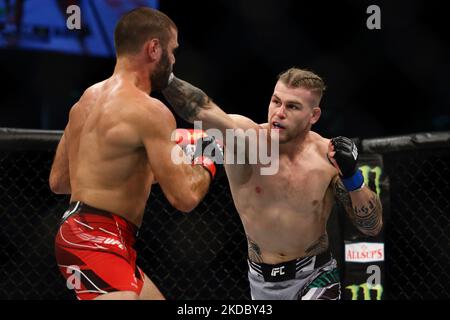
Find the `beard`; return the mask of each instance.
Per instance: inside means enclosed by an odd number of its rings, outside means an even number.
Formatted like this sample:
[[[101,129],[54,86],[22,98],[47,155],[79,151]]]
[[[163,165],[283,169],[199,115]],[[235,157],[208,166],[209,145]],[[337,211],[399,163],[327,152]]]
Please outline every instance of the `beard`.
[[[160,91],[164,89],[168,86],[169,77],[172,72],[172,66],[170,62],[167,50],[163,50],[160,61],[156,67],[154,71],[150,76],[150,79],[153,91]]]

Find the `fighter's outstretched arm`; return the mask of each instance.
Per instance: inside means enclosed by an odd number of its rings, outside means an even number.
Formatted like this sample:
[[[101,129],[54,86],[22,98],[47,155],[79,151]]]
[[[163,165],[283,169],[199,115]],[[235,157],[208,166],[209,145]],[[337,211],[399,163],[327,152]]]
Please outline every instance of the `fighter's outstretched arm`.
[[[249,146],[254,143],[244,130],[253,129],[258,130],[258,125],[249,119],[239,115],[230,115],[226,113],[216,104],[212,100],[207,94],[200,89],[189,83],[176,77],[172,74],[168,86],[163,90],[163,94],[178,115],[185,120],[192,123],[195,121],[201,121],[202,129],[215,129],[220,131],[227,152],[232,152],[237,158],[244,157],[248,159],[250,150]],[[233,142],[226,140],[231,136],[227,134],[227,130],[231,130]],[[244,145],[246,148],[238,148],[237,145]]]
[[[202,127],[205,129],[209,129],[213,128],[221,131],[224,137],[226,136],[226,129],[236,129],[239,127],[232,118],[214,103],[208,95],[200,89],[187,82],[172,75],[168,86],[163,91],[164,96],[179,116],[185,120],[192,123],[195,121],[202,121]]]

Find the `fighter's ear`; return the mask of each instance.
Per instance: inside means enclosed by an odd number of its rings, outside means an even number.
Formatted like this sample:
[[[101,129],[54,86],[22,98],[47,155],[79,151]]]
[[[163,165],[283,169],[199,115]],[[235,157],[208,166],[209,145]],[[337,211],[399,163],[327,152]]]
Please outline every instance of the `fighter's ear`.
[[[310,120],[311,125],[312,124],[315,124],[319,119],[321,115],[321,108],[319,106],[312,108],[312,116]]]
[[[157,61],[161,53],[161,47],[160,40],[156,38],[151,38],[153,39],[148,40],[145,45],[145,49],[148,56],[152,61]]]

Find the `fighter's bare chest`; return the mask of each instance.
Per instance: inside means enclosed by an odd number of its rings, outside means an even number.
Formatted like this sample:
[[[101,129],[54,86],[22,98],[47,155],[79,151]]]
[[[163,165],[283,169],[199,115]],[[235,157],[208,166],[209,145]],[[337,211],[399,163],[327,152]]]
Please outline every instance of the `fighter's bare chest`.
[[[277,173],[273,175],[260,175],[254,176],[252,180],[254,188],[255,196],[259,196],[270,195],[270,198],[282,199],[291,203],[304,202],[304,199],[321,201],[324,197],[333,176],[327,165],[320,162],[304,162],[298,161],[292,162],[280,160],[279,168]]]

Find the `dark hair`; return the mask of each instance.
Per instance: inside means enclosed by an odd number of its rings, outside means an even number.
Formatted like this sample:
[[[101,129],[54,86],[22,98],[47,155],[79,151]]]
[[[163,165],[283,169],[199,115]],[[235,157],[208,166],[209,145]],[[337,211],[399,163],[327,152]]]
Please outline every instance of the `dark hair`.
[[[171,34],[171,28],[177,30],[175,23],[166,15],[160,11],[143,7],[132,10],[121,17],[115,28],[114,37],[116,53],[118,57],[125,54],[135,54],[139,52],[146,41],[152,38],[158,38],[161,42],[162,47],[166,47],[169,41]]]

